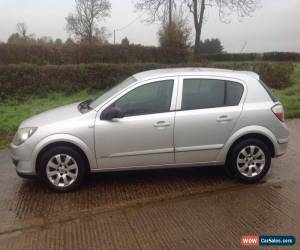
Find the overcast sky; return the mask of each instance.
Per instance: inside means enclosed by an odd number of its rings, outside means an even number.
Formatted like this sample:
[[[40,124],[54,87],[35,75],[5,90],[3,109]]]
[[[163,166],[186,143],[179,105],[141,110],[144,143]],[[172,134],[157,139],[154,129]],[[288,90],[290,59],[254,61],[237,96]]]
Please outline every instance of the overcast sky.
[[[207,20],[203,30],[203,34],[202,38],[220,38],[226,51],[231,52],[239,52],[247,41],[245,52],[282,51],[295,51],[300,52],[300,0],[261,0],[261,6],[252,16],[239,21],[234,14],[232,15],[230,24],[225,24],[219,21],[217,11],[210,9],[207,14]],[[74,0],[0,0],[0,41],[6,41],[10,34],[15,32],[15,27],[17,22],[24,22],[28,25],[30,33],[35,33],[37,37],[48,35],[54,38],[59,38],[66,39],[68,35],[65,30],[65,18],[74,8]],[[118,29],[125,26],[141,14],[134,11],[133,0],[111,0],[112,6],[111,17],[101,24],[107,27],[108,31],[112,34],[114,29]],[[118,43],[123,37],[127,36],[131,42],[138,43],[145,45],[157,45],[157,36],[158,24],[148,25],[139,19],[127,28],[121,31],[116,33]],[[112,42],[112,35],[109,40]]]

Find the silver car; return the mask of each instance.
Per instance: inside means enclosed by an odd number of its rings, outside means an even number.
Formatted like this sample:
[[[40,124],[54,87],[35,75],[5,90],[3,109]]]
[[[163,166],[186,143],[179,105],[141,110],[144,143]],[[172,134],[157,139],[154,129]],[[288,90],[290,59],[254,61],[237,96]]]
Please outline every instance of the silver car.
[[[65,106],[40,114],[22,122],[11,144],[12,159],[18,174],[23,177],[38,176],[53,190],[64,192],[78,188],[88,173],[125,170],[199,166],[204,165],[224,165],[231,174],[239,180],[248,183],[256,182],[264,177],[270,168],[271,158],[283,155],[287,151],[288,129],[284,122],[284,109],[257,74],[250,72],[200,68],[179,68],[147,71],[133,75],[95,100],[90,100]]]

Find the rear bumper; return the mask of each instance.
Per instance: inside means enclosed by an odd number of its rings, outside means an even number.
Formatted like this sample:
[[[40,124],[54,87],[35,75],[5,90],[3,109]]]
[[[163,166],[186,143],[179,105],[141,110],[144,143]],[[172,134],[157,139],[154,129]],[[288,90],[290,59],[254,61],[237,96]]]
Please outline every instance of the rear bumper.
[[[279,140],[276,146],[275,153],[275,157],[279,157],[283,155],[287,152],[288,144],[288,139],[283,139],[285,140]]]

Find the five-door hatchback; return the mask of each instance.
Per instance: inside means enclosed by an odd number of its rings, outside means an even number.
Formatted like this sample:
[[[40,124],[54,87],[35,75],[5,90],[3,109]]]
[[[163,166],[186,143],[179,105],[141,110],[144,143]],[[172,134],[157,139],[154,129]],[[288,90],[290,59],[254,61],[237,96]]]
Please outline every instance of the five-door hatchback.
[[[271,158],[279,156],[286,152],[288,140],[288,131],[284,121],[284,113],[283,108],[257,74],[251,72],[198,68],[182,68],[180,69],[167,69],[147,71],[133,75],[95,100],[72,104],[37,115],[23,122],[20,126],[11,144],[12,158],[18,174],[23,177],[35,175],[39,177],[52,189],[63,192],[72,190],[80,185],[88,173],[107,171],[212,165],[224,165],[230,173],[240,181],[252,183],[264,177],[270,168]]]

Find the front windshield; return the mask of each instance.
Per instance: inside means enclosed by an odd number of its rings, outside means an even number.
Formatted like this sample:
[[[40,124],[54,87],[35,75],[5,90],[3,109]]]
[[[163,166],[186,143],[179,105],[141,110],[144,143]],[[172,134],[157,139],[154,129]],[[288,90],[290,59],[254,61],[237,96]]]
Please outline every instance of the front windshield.
[[[124,89],[133,83],[137,81],[134,77],[130,77],[128,78],[114,87],[107,91],[102,95],[93,101],[91,102],[89,106],[94,109],[102,103],[107,100],[115,94],[121,90]]]

